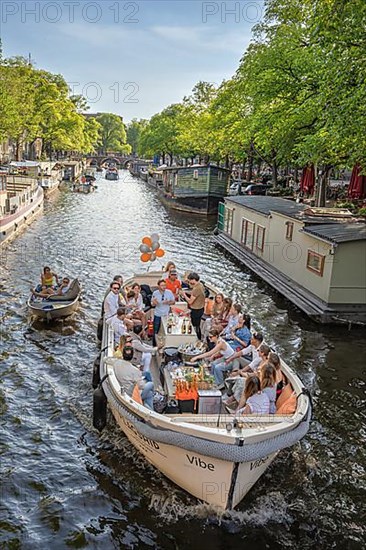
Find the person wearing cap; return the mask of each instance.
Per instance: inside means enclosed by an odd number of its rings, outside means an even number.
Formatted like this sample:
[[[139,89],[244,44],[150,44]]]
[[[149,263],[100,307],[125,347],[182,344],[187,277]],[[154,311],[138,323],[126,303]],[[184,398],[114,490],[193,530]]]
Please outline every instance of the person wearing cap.
[[[178,277],[178,274],[176,268],[169,270],[169,274],[166,280],[166,288],[172,292],[175,297],[176,300],[180,299],[179,298],[179,293],[182,287],[182,284]]]

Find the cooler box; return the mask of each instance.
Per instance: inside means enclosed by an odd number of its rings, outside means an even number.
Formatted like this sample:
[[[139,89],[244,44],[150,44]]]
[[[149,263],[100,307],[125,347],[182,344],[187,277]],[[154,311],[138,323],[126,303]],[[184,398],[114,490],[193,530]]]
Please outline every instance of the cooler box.
[[[220,390],[198,390],[198,414],[204,414],[208,415],[213,414],[219,414],[221,410],[222,395]]]

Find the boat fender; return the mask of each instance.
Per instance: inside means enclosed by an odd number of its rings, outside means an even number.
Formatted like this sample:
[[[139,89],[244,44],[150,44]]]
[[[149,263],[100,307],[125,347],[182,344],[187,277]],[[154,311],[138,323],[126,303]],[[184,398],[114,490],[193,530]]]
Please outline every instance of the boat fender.
[[[93,370],[92,385],[93,389],[96,389],[100,383],[100,353],[96,358],[93,364]]]
[[[107,415],[107,399],[102,386],[104,380],[110,375],[106,374],[100,382],[98,386],[93,393],[93,425],[98,431],[102,431],[106,425]]]
[[[102,341],[103,333],[103,318],[100,318],[98,322],[97,329],[97,337],[99,341]]]

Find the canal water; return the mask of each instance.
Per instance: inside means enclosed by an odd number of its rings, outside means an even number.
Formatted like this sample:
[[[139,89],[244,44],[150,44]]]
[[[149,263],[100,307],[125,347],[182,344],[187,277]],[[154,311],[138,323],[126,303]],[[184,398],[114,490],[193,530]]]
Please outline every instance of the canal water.
[[[1,252],[0,459],[1,471],[0,548],[155,548],[174,549],[206,547],[212,549],[256,548],[364,548],[366,533],[363,509],[366,500],[365,459],[365,335],[359,330],[320,327],[310,322],[214,246],[212,238],[213,222],[166,211],[150,188],[121,170],[118,183],[98,179],[98,190],[89,196],[63,191],[45,204],[44,215]],[[142,459],[111,421],[101,436],[92,429],[92,363],[97,354],[95,329],[105,288],[115,274],[129,275],[140,266],[138,249],[142,236],[159,232],[167,259],[174,259],[180,271],[192,268],[227,294],[235,297],[254,318],[254,328],[263,331],[266,339],[296,370],[313,395],[314,416],[310,432],[300,444],[282,452],[236,510],[218,515],[172,484]],[[37,282],[43,265],[50,265],[58,274],[79,277],[84,289],[80,311],[71,319],[48,326],[40,322],[31,324],[25,305],[30,286]]]

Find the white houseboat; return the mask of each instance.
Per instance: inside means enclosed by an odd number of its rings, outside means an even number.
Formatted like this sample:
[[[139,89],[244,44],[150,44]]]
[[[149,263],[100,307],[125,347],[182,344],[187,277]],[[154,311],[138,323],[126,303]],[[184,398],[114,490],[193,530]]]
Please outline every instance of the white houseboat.
[[[263,196],[237,196],[225,198],[225,203],[220,204],[216,242],[276,290],[316,321],[324,323],[366,323],[366,224],[352,217],[351,213],[341,212],[337,209],[323,209],[311,208],[285,199]]]
[[[0,245],[18,233],[23,226],[31,221],[37,215],[42,212],[44,195],[42,187],[38,183],[38,178],[36,174],[36,164],[38,172],[39,163],[25,162],[13,163],[11,167],[11,173],[7,172],[0,173]]]
[[[58,188],[63,178],[63,170],[61,164],[55,161],[50,161],[46,162],[39,162],[41,172],[40,174],[39,181],[44,191],[45,196],[47,197],[54,193]]]

